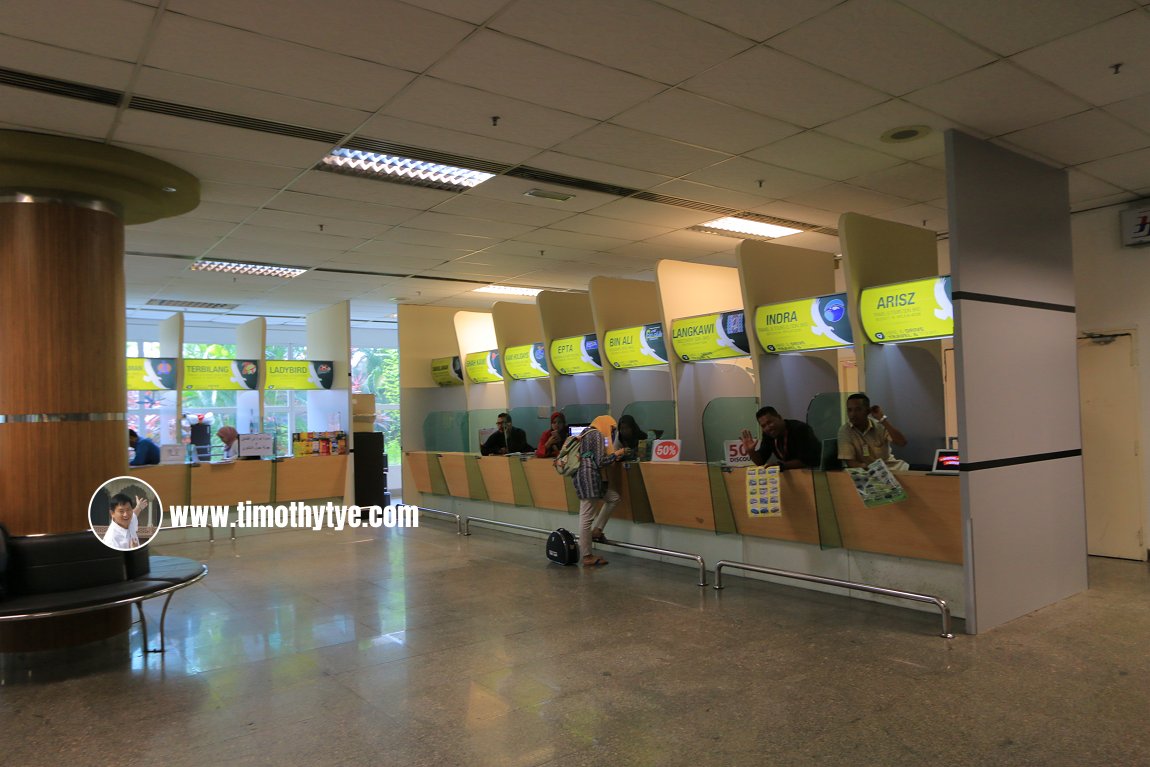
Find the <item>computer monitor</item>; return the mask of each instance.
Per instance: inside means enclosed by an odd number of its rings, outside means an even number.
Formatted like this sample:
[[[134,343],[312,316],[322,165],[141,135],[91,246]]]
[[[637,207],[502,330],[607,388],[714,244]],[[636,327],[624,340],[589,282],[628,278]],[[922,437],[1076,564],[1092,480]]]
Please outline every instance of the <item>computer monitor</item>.
[[[571,436],[577,437],[581,436],[583,432],[590,427],[590,423],[584,423],[582,424],[570,424],[569,427]]]
[[[935,453],[931,474],[942,475],[958,475],[960,462],[958,450],[946,449],[938,449]]]

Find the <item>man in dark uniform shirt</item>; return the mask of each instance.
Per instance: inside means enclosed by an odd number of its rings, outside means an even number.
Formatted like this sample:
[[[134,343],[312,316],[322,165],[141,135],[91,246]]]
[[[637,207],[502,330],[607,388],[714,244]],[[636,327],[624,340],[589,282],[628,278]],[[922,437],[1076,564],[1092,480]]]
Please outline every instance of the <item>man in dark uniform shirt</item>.
[[[755,414],[762,431],[758,449],[755,448],[755,439],[749,430],[742,430],[742,442],[753,462],[760,466],[769,463],[777,463],[781,470],[801,468],[819,468],[822,450],[821,444],[811,427],[803,421],[785,419],[772,407],[763,407]]]
[[[481,454],[485,456],[492,455],[504,455],[510,453],[532,452],[528,444],[525,431],[513,426],[511,417],[506,413],[500,413],[497,418],[497,431],[488,438],[481,447]]]

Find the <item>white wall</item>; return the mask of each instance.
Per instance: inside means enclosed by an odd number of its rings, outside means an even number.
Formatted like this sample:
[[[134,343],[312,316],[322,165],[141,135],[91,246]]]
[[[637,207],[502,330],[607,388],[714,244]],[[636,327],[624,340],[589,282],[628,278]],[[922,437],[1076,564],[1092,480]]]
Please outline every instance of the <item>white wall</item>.
[[[1121,245],[1119,233],[1119,214],[1126,204],[1073,215],[1071,221],[1073,244],[1078,328],[1080,332],[1135,331],[1136,357],[1139,362],[1150,360],[1150,247],[1128,248]],[[1141,414],[1140,432],[1144,443],[1150,433],[1150,373],[1139,363]],[[1143,443],[1140,459],[1143,487],[1150,488],[1150,449]],[[1143,510],[1144,520],[1143,529],[1150,530],[1150,501]]]

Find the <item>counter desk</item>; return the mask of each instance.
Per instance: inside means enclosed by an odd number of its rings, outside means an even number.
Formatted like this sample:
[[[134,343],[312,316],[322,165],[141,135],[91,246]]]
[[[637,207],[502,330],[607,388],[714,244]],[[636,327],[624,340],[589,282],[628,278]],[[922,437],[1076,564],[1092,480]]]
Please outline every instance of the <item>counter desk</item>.
[[[344,497],[348,460],[348,455],[291,457],[275,460],[242,460],[213,463],[157,465],[129,468],[128,475],[138,477],[153,487],[165,505],[222,505],[233,506],[242,501],[257,503],[282,503]]]

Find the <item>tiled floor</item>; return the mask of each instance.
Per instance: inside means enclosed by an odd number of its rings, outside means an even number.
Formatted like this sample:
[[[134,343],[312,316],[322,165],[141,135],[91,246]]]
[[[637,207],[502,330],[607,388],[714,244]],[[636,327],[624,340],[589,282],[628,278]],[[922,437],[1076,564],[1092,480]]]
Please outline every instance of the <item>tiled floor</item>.
[[[722,594],[695,586],[695,570],[611,555],[611,566],[590,573],[546,564],[541,540],[483,530],[461,539],[448,524],[429,522],[419,529],[381,534],[296,532],[256,535],[229,542],[160,546],[157,552],[202,558],[212,568],[207,580],[177,595],[168,618],[168,654],[142,657],[136,630],[118,658],[88,658],[85,668],[47,670],[58,681],[8,681],[0,689],[0,765],[325,765],[550,765],[566,767],[625,765],[1150,765],[1150,572],[1144,564],[1104,560],[1091,561],[1092,590],[981,636],[940,640],[937,616],[733,578]]]

